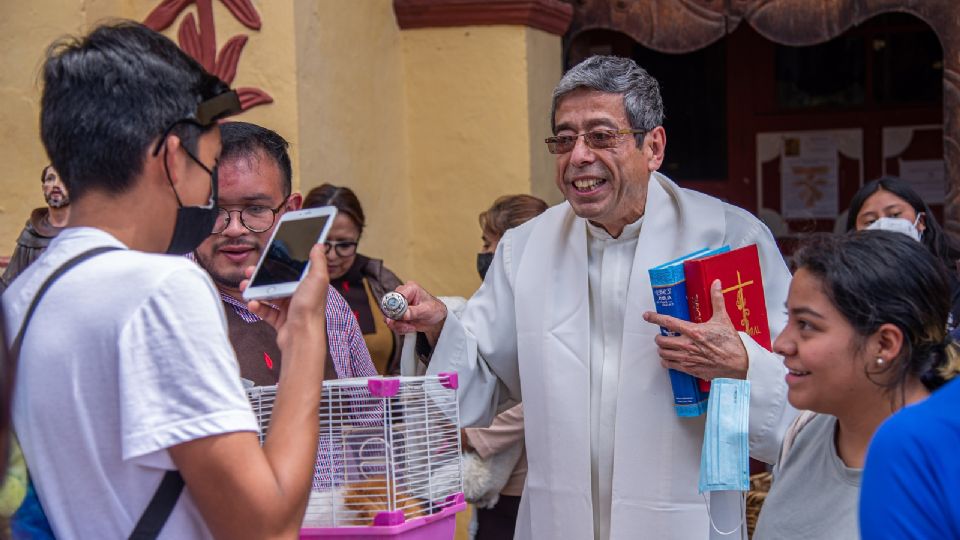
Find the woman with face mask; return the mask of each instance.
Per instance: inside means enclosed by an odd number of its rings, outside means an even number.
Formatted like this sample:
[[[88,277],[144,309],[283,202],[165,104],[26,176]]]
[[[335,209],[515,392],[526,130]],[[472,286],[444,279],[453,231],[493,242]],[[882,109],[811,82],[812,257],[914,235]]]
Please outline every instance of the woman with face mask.
[[[797,266],[787,300],[788,324],[774,343],[774,350],[784,357],[789,404],[803,412],[786,433],[770,491],[765,500],[753,539],[780,538],[821,540],[859,538],[857,511],[862,471],[869,443],[879,424],[902,408],[922,400],[956,374],[960,365],[960,355],[945,330],[949,308],[947,271],[940,262],[919,243],[902,234],[873,230],[849,234],[814,237],[795,255]]]
[[[479,221],[482,232],[482,247],[477,258],[477,268],[481,278],[484,279],[487,271],[492,263],[497,245],[500,239],[507,230],[520,225],[544,212],[549,207],[542,199],[529,195],[522,194],[498,197],[490,208],[479,215]]]
[[[303,200],[303,208],[334,206],[339,210],[325,241],[326,257],[330,282],[347,301],[356,316],[366,344],[378,373],[390,375],[398,374],[400,369],[401,337],[390,330],[383,321],[378,303],[385,293],[392,291],[403,282],[384,265],[382,260],[367,257],[358,253],[358,247],[366,222],[361,204],[355,193],[349,187],[340,187],[325,183],[309,192]]]
[[[492,493],[485,493],[483,497],[473,500],[477,507],[477,530],[474,540],[495,540],[513,537],[520,500],[526,476],[527,464],[523,444],[523,407],[521,403],[505,411],[496,417],[489,428],[469,428],[463,430],[463,445],[465,450],[472,451],[476,456],[468,456],[469,464],[465,466],[465,485],[474,480],[469,476],[474,473],[479,477],[501,480]],[[528,195],[511,195],[498,198],[488,210],[480,214],[479,220],[482,231],[482,249],[477,258],[477,268],[482,280],[492,263],[498,243],[507,230],[520,225],[544,212],[549,207],[541,199]],[[513,469],[507,476],[508,467]]]
[[[945,233],[929,207],[908,183],[898,178],[887,176],[869,182],[860,188],[851,200],[847,220],[846,231],[872,229],[889,230],[903,233],[920,242],[947,267],[950,287],[951,308],[948,323],[948,330],[955,330],[960,322],[960,280],[956,275],[957,261],[960,257],[960,251]]]

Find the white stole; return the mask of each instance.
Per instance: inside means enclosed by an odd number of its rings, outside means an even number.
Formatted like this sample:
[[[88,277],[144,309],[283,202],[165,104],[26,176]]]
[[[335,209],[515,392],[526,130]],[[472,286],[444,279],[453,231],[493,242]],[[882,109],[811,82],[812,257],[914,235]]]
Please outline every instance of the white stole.
[[[518,519],[516,539],[529,540],[550,538],[582,540],[593,537],[590,453],[589,301],[586,223],[565,202],[505,235],[485,283],[468,304],[461,321],[448,316],[429,367],[430,373],[454,370],[460,374],[460,413],[465,425],[486,425],[507,397],[523,398],[529,472]],[[733,249],[755,241],[760,250],[771,330],[774,337],[785,324],[782,307],[790,277],[769,231],[744,211],[726,205],[707,195],[681,189],[657,172],[649,182],[645,216],[627,290],[614,437],[613,484],[610,537],[614,539],[656,538],[707,539],[708,524],[704,500],[696,493],[704,419],[680,419],[675,415],[668,372],[661,367],[654,339],[658,328],[642,320],[642,312],[655,310],[647,269],[692,251],[729,242]],[[780,436],[792,417],[786,403],[782,361],[740,333],[750,357],[751,403],[751,454],[770,460],[776,455]]]
[[[525,399],[528,454],[530,458],[526,497],[536,521],[529,524],[532,538],[589,538],[593,536],[590,481],[589,308],[587,268],[586,223],[565,204],[550,210],[532,229],[516,271],[516,313],[522,394],[536,394],[540,399]],[[719,247],[724,237],[724,212],[720,202],[707,197],[687,198],[670,181],[655,173],[649,185],[644,222],[640,235],[627,294],[616,424],[611,538],[635,538],[638,531],[633,526],[641,514],[646,525],[673,524],[685,518],[664,503],[677,500],[677,492],[685,493],[688,504],[699,502],[700,507],[690,509],[705,525],[702,499],[695,493],[703,426],[702,419],[678,419],[673,411],[671,387],[666,371],[660,366],[654,341],[658,328],[642,320],[642,313],[655,310],[647,269],[701,247]],[[549,261],[551,270],[544,273],[544,261]],[[673,534],[665,529],[656,534]],[[707,530],[697,526],[702,536]]]

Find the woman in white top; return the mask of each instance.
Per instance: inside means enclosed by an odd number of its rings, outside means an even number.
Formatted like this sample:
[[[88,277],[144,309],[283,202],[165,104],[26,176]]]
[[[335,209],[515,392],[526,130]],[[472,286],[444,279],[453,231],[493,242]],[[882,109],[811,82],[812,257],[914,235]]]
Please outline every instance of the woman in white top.
[[[945,329],[950,307],[949,287],[946,269],[925,247],[903,234],[886,231],[865,231],[841,236],[826,236],[813,239],[796,255],[797,269],[787,299],[788,325],[773,344],[787,367],[788,400],[797,410],[806,410],[788,431],[774,474],[773,485],[765,501],[753,539],[859,539],[857,512],[861,474],[868,444],[878,426],[900,408],[922,400],[956,373],[957,355]]]

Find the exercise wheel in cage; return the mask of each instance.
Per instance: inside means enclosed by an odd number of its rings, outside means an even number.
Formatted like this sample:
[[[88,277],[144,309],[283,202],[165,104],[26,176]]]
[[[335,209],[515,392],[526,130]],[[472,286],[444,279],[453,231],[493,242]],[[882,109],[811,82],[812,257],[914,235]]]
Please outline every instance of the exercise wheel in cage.
[[[300,538],[347,539],[385,539],[448,540],[453,539],[456,513],[464,509],[456,373],[408,377],[379,377],[323,381],[323,401],[319,413],[319,441],[313,484]],[[261,443],[269,427],[277,386],[248,388],[248,396],[261,426]]]

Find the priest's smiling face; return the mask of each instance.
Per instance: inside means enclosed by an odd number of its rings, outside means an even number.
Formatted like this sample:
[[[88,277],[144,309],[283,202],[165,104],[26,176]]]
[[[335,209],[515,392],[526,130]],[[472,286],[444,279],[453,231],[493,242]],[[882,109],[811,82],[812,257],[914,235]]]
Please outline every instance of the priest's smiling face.
[[[622,134],[617,136],[616,144],[609,148],[591,148],[583,137],[577,137],[574,148],[569,152],[557,155],[557,185],[576,214],[602,227],[614,237],[619,236],[625,226],[636,221],[644,214],[648,184],[651,172],[657,170],[662,162],[666,139],[664,128],[658,127],[643,135],[643,143],[638,148],[634,134]],[[555,112],[556,135],[576,135],[598,130],[615,131],[631,129],[626,113],[622,95],[579,88],[561,98]]]

